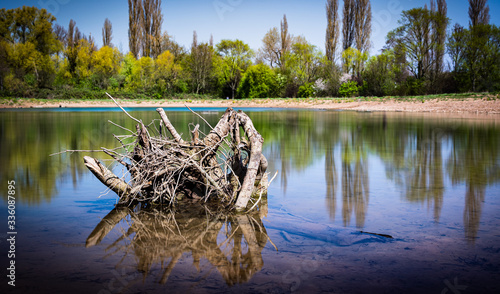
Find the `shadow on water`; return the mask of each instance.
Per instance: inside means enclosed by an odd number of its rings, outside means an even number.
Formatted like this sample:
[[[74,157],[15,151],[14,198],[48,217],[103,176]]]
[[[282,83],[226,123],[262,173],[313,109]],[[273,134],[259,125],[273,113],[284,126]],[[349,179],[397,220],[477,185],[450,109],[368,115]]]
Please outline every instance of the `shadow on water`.
[[[161,267],[161,274],[153,279],[161,284],[165,284],[178,262],[187,254],[193,258],[193,265],[200,273],[200,260],[204,259],[208,261],[211,269],[215,268],[228,286],[247,282],[264,266],[262,251],[269,239],[261,219],[267,214],[267,202],[260,205],[259,210],[249,214],[236,214],[218,210],[199,204],[185,204],[167,209],[154,209],[137,206],[133,209],[125,207],[117,207],[107,214],[87,238],[86,247],[97,246],[114,229],[116,225],[123,221],[125,226],[118,238],[105,249],[113,254],[122,254],[126,255],[132,253],[135,257],[137,270],[142,273],[142,280],[146,279],[156,267]]]

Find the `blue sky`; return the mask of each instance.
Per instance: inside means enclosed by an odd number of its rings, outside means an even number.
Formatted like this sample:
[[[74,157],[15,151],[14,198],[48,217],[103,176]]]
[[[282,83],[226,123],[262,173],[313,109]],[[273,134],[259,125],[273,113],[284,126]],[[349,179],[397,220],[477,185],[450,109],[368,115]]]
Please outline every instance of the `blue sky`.
[[[294,35],[303,35],[310,42],[323,51],[326,25],[325,0],[312,0],[308,1],[288,0],[195,0],[174,1],[163,0],[162,4],[164,17],[163,28],[182,45],[189,49],[192,39],[193,31],[196,30],[200,42],[208,41],[212,33],[215,44],[223,39],[240,39],[249,44],[252,49],[256,50],[261,47],[263,35],[274,26],[279,27],[283,14],[287,15],[290,33]],[[106,16],[111,20],[113,27],[113,43],[123,52],[128,52],[128,2],[124,0],[109,1],[51,0],[35,0],[33,1],[2,1],[1,7],[9,9],[24,5],[45,8],[57,18],[57,23],[67,28],[70,19],[74,19],[81,32],[87,35],[92,34],[99,45],[102,44],[102,27]],[[396,27],[402,11],[416,7],[422,7],[431,0],[392,0],[386,1],[372,0],[372,43],[371,54],[377,54],[384,45],[386,33]],[[448,16],[451,20],[451,27],[455,22],[468,26],[468,0],[448,0]],[[491,23],[498,26],[500,22],[500,1],[489,0]],[[340,16],[343,1],[340,0]]]

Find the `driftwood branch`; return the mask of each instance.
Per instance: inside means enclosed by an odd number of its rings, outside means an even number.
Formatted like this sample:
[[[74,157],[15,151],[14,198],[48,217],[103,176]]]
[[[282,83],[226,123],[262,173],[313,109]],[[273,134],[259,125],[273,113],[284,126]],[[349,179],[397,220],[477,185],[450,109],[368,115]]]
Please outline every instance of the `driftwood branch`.
[[[162,120],[164,124],[175,140],[177,142],[181,144],[183,144],[185,143],[174,127],[169,120],[163,108],[156,108],[157,112],[159,113]]]
[[[118,177],[111,171],[96,159],[88,156],[84,156],[84,162],[87,168],[105,185],[117,194],[122,199],[128,199],[131,189],[131,187],[124,181]]]

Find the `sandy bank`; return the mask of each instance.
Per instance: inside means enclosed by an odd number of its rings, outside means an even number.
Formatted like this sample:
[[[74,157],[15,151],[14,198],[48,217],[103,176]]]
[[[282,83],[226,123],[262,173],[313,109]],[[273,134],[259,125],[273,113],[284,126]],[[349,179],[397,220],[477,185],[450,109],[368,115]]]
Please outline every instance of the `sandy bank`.
[[[234,100],[205,100],[183,101],[158,100],[144,101],[118,100],[121,105],[125,107],[183,107],[186,105],[190,107],[250,107],[285,108],[328,109],[366,111],[386,111],[409,112],[454,113],[495,114],[500,114],[500,99],[480,99],[468,98],[459,100],[445,99],[403,101],[398,100],[374,101],[370,101],[351,99],[344,100],[338,99],[256,99]],[[116,107],[112,101],[105,100],[97,101],[59,101],[24,99],[19,99],[14,103],[7,101],[0,105],[0,108],[46,108],[69,107]]]

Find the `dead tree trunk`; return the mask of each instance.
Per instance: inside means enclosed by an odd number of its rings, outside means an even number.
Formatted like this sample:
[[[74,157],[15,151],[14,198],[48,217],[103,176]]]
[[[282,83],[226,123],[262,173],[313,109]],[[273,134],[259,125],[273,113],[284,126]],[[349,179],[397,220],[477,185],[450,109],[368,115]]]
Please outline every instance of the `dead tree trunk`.
[[[267,193],[267,160],[262,153],[263,139],[254,126],[250,118],[242,111],[237,112],[230,108],[226,110],[217,124],[204,138],[200,138],[198,125],[191,131],[192,141],[184,141],[170,121],[162,108],[157,108],[161,121],[156,135],[149,135],[157,129],[155,125],[147,127],[140,121],[125,113],[137,122],[136,133],[128,138],[134,140],[133,144],[119,140],[126,152],[123,154],[103,148],[105,152],[128,169],[131,179],[128,183],[114,174],[96,159],[84,156],[85,164],[102,183],[119,195],[121,204],[129,204],[134,201],[143,201],[173,205],[177,201],[187,198],[202,200],[215,200],[226,206],[234,208],[238,211],[244,210],[253,195]],[[162,134],[161,129],[167,129],[169,136]],[[240,135],[240,126],[244,135]]]

